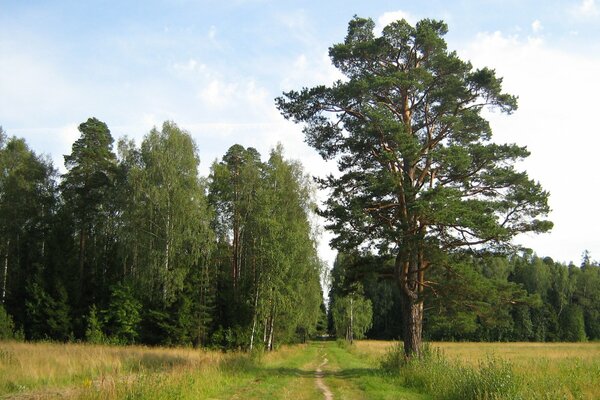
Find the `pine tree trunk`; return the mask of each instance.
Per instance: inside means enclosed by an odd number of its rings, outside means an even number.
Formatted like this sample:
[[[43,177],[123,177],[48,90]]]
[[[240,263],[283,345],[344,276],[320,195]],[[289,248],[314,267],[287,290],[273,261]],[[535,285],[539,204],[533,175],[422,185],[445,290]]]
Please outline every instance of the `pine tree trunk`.
[[[408,358],[416,357],[420,357],[422,345],[423,305],[424,271],[429,266],[425,259],[421,248],[409,248],[408,250],[400,253],[396,256],[395,271],[400,289],[401,301],[403,336],[405,356]]]
[[[80,298],[83,298],[84,284],[84,277],[85,251],[86,241],[85,228],[81,227],[80,232],[79,257],[79,280],[80,294]]]
[[[418,300],[402,291],[401,295],[402,305],[402,321],[403,333],[404,349],[406,357],[418,357],[421,355],[422,339],[423,306],[422,300]]]

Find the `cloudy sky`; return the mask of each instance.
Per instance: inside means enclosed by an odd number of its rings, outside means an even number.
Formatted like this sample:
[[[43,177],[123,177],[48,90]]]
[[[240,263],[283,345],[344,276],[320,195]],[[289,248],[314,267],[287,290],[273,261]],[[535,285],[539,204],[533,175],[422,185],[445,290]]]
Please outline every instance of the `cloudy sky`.
[[[497,142],[514,142],[528,147],[533,155],[521,165],[551,193],[553,233],[520,237],[518,242],[558,261],[580,261],[582,251],[587,248],[595,259],[600,259],[600,212],[595,208],[600,192],[595,156],[600,150],[600,129],[596,119],[600,113],[600,3],[593,0],[554,0],[360,1],[176,0],[116,1],[104,0],[38,1],[0,0],[0,124],[9,135],[24,137],[36,152],[51,155],[56,167],[63,170],[62,155],[70,153],[71,144],[79,135],[76,126],[92,115],[107,123],[115,139],[126,135],[139,141],[154,126],[171,119],[190,132],[197,142],[202,163],[201,174],[207,175],[211,162],[235,143],[256,147],[264,156],[280,141],[289,157],[302,160],[308,173],[319,174],[331,169],[304,143],[301,128],[281,118],[272,102],[282,91],[331,82],[340,77],[327,58],[328,47],[344,39],[348,21],[355,15],[373,18],[380,27],[400,17],[415,22],[422,18],[444,19],[449,25],[448,46],[477,66],[490,66],[503,76],[506,90],[519,96],[520,108],[513,116],[489,114]],[[320,252],[330,262],[333,256],[324,237]]]

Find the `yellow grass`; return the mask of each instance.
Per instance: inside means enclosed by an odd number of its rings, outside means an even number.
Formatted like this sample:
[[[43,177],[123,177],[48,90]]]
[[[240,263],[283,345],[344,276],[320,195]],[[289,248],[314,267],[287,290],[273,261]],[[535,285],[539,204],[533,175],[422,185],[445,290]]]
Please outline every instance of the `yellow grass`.
[[[219,352],[190,349],[180,349],[150,348],[139,346],[130,346],[124,347],[82,344],[25,343],[11,342],[0,342],[0,395],[13,392],[22,392],[41,387],[88,386],[101,384],[118,379],[122,380],[133,374],[171,370],[175,369],[208,368],[219,364],[227,355]]]
[[[265,398],[259,393],[274,391],[290,391],[303,398],[312,398],[317,391],[314,386],[306,383],[314,378],[308,371],[303,379],[296,379],[296,371],[302,372],[300,366],[311,362],[316,349],[309,352],[306,345],[285,346],[275,352],[251,355],[246,353],[211,351],[181,348],[152,348],[140,346],[115,346],[80,344],[32,343],[0,342],[0,399],[36,399],[73,398],[87,400],[133,398],[158,400],[175,398],[183,399],[221,398],[224,393],[242,393],[240,398],[245,398],[257,391],[257,395],[251,398]],[[259,368],[255,357],[262,359]],[[280,378],[279,371],[285,374]]]
[[[263,354],[258,364],[247,354],[177,348],[173,349],[136,346],[119,347],[102,345],[0,342],[0,398],[13,399],[53,398],[110,399],[130,398],[173,399],[221,398],[225,395],[240,398],[269,398],[274,393],[285,394],[291,398],[306,399],[315,397],[314,375],[311,371],[323,360],[315,345],[289,346],[272,353]],[[432,343],[434,347],[441,348],[446,357],[460,364],[477,365],[491,356],[509,361],[517,377],[522,399],[600,399],[600,343],[549,344],[535,343]],[[354,359],[348,353],[338,367],[355,371],[367,371],[361,363],[360,368],[350,362],[359,360],[374,368],[394,342],[370,341],[358,341],[351,349]],[[395,388],[374,370],[363,376],[349,374],[348,378],[368,387],[376,377],[379,386],[386,383],[391,395],[401,389]],[[328,349],[331,366],[335,363],[334,353],[345,353],[336,347]]]
[[[486,359],[490,355],[497,356],[517,363],[522,362],[528,362],[533,359],[544,358],[550,360],[579,359],[583,361],[600,361],[600,342],[580,343],[534,343],[526,342],[506,343],[462,342],[430,342],[431,346],[441,349],[446,356],[474,364]],[[357,351],[373,355],[382,355],[397,342],[385,341],[367,341],[357,341]]]
[[[514,371],[520,380],[524,398],[538,399],[600,399],[600,343],[596,342],[588,343],[487,343],[433,342],[432,347],[441,349],[444,355],[461,363],[477,365],[491,357],[507,360],[511,363]],[[396,342],[374,341],[357,342],[356,351],[372,357],[380,357]]]

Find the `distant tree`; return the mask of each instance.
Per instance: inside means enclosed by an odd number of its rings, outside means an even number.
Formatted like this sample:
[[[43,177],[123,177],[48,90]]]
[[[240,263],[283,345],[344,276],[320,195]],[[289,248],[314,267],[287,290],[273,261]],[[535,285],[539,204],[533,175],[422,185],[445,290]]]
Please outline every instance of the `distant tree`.
[[[43,282],[37,281],[29,283],[27,287],[27,296],[25,300],[26,318],[25,330],[26,338],[30,340],[40,340],[49,339],[63,341],[68,341],[72,334],[71,326],[70,313],[67,295],[65,289],[60,286],[56,289],[54,295],[44,287]]]
[[[573,304],[566,307],[560,315],[560,337],[562,341],[576,342],[585,341],[586,339],[584,316],[581,307]]]
[[[312,207],[312,189],[299,164],[284,159],[282,147],[272,150],[268,162],[262,162],[255,149],[234,145],[227,151],[222,161],[213,163],[211,172],[209,201],[216,211],[214,224],[219,243],[217,259],[221,269],[218,314],[222,315],[213,337],[220,344],[254,348],[262,341],[264,347],[271,350],[276,342],[288,342],[304,339],[315,332],[322,298],[320,283],[321,262],[318,258],[310,218]]]
[[[448,50],[443,37],[447,31],[446,23],[424,19],[413,26],[403,20],[390,23],[377,38],[373,20],[356,17],[350,21],[345,42],[331,47],[329,52],[332,62],[347,78],[328,87],[322,86],[287,92],[275,101],[283,115],[305,125],[306,140],[326,159],[337,159],[340,173],[320,180],[322,186],[332,190],[322,214],[332,222],[328,227],[338,236],[331,242],[337,249],[351,249],[361,246],[373,247],[395,257],[395,277],[401,292],[404,347],[407,356],[419,355],[422,341],[423,293],[429,282],[425,274],[441,255],[461,248],[482,249],[502,249],[520,232],[546,232],[553,225],[542,218],[548,213],[548,194],[525,173],[514,170],[515,162],[530,155],[526,149],[512,144],[500,145],[491,141],[492,132],[488,122],[480,115],[485,106],[509,113],[516,109],[516,98],[502,92],[501,81],[490,68],[476,69]]]
[[[102,311],[104,319],[104,327],[110,339],[118,343],[125,344],[133,344],[138,336],[138,325],[141,320],[140,311],[142,305],[134,296],[130,287],[120,284],[112,286],[110,298],[110,302],[107,309]]]
[[[63,176],[61,187],[65,210],[73,216],[76,227],[76,238],[78,242],[77,271],[78,288],[76,296],[80,311],[85,312],[88,306],[97,300],[98,292],[97,288],[104,280],[111,257],[110,243],[114,241],[112,237],[113,229],[111,218],[117,162],[116,157],[112,150],[113,139],[106,124],[95,118],[90,118],[85,122],[80,124],[78,129],[81,135],[73,144],[71,153],[64,156],[66,172]]]
[[[220,293],[217,306],[221,315],[220,325],[228,326],[245,326],[257,308],[258,297],[262,295],[259,288],[259,248],[262,242],[258,228],[260,224],[259,210],[269,208],[262,197],[264,182],[264,164],[261,160],[260,155],[253,147],[245,148],[238,144],[234,144],[227,151],[221,161],[213,163],[209,179],[209,202],[215,211],[213,225],[217,238],[219,249],[214,261],[219,263],[221,272],[219,277]]]
[[[210,197],[212,203],[217,210],[219,232],[221,237],[225,235],[231,236],[231,282],[235,293],[239,292],[242,279],[246,272],[243,266],[246,262],[244,254],[250,245],[249,241],[252,234],[248,229],[249,219],[254,211],[253,207],[257,206],[256,197],[262,165],[259,154],[253,147],[246,148],[236,143],[228,149],[221,162],[213,164],[211,175]]]
[[[583,315],[586,335],[588,339],[593,340],[600,339],[600,266],[595,262],[590,259],[588,253],[588,259],[583,262],[580,271],[573,269],[571,277],[575,282],[575,290],[573,294],[573,301],[581,308]]]
[[[321,336],[325,335],[329,332],[328,331],[327,310],[324,302],[322,302],[320,308],[319,316],[317,322],[316,330],[316,334]]]
[[[334,306],[332,311],[336,334],[338,337],[342,336],[352,344],[354,339],[362,339],[367,331],[372,325],[373,310],[371,301],[365,298],[362,293],[362,288],[357,288],[351,292],[346,296],[335,299]]]
[[[143,297],[164,309],[172,304],[183,291],[185,279],[191,269],[198,265],[200,259],[210,251],[211,231],[209,226],[210,218],[203,187],[199,178],[197,169],[199,164],[196,146],[190,135],[172,122],[165,122],[160,131],[155,128],[145,137],[141,145],[139,164],[130,171],[133,186],[132,195],[136,200],[136,206],[129,216],[130,230],[134,232],[137,251],[135,271],[138,279],[141,283],[141,293]]]
[[[43,266],[47,264],[49,258],[47,249],[51,240],[51,222],[56,202],[55,173],[51,163],[30,150],[25,141],[14,137],[8,139],[2,134],[0,146],[0,302],[14,318],[14,322],[20,327],[24,326],[26,287],[27,283],[39,278],[41,273],[45,273]]]

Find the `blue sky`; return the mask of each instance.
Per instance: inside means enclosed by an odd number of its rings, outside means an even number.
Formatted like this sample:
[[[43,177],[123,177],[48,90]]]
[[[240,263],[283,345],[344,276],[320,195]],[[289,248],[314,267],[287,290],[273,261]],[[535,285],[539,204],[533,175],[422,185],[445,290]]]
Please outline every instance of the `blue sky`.
[[[301,128],[283,119],[273,106],[273,99],[284,90],[330,83],[341,76],[328,62],[327,47],[344,39],[348,21],[354,14],[373,18],[379,26],[403,16],[413,23],[422,18],[444,19],[449,25],[448,46],[478,66],[494,67],[504,79],[506,90],[520,97],[520,109],[512,116],[488,114],[497,140],[527,145],[533,155],[521,165],[551,192],[552,217],[556,226],[551,234],[522,237],[517,241],[557,260],[579,262],[583,249],[590,250],[593,258],[600,258],[600,213],[596,212],[596,199],[599,193],[595,161],[600,135],[596,119],[600,89],[600,0],[544,1],[511,0],[413,1],[271,1],[261,0],[201,1],[0,1],[0,124],[9,135],[24,137],[36,152],[49,154],[61,170],[63,154],[69,153],[72,142],[78,137],[77,125],[92,115],[106,122],[116,139],[126,135],[139,141],[152,127],[169,118],[194,136],[202,159],[201,172],[207,174],[211,162],[235,142],[255,147],[264,155],[280,141],[289,157],[301,160],[311,175],[334,169],[303,143]],[[320,251],[329,262],[334,254],[326,248],[327,235]]]

